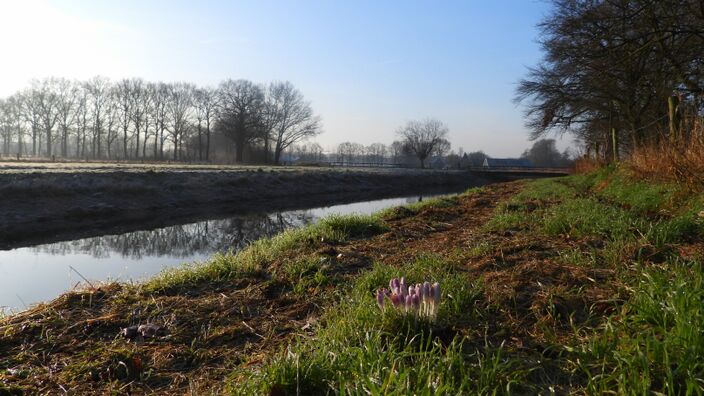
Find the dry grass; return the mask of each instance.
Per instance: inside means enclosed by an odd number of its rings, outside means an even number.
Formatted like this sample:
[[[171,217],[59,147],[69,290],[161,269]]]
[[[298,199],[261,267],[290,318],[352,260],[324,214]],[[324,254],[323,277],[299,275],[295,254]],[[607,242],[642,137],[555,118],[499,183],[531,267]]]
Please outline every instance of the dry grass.
[[[637,173],[644,177],[664,181],[681,183],[696,191],[704,190],[704,123],[701,119],[696,121],[687,129],[689,133],[678,142],[661,142],[638,149],[633,153],[628,162],[631,168]]]
[[[584,174],[596,171],[604,167],[605,162],[601,160],[589,157],[581,157],[576,160],[574,165],[575,169],[575,173],[580,174]]]

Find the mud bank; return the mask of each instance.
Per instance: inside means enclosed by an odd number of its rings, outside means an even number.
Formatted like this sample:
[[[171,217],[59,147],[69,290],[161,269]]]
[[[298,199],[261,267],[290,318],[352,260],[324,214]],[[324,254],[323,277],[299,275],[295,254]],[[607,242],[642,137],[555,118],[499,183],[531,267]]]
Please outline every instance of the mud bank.
[[[169,169],[110,169],[97,172],[64,170],[0,173],[0,249],[73,238],[171,225],[189,221],[241,213],[294,209],[418,193],[428,193],[481,185],[496,181],[459,171],[381,170],[338,170],[275,168],[245,168],[236,170],[194,169],[177,170]]]

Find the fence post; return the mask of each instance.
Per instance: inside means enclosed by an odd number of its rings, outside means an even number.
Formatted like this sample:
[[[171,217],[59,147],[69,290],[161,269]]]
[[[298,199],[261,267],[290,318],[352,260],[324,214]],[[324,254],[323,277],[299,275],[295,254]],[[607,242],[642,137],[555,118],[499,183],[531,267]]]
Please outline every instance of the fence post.
[[[612,148],[613,156],[613,160],[614,162],[618,162],[619,160],[618,145],[618,139],[617,132],[616,128],[612,127],[611,130]]]
[[[671,142],[676,142],[679,138],[679,98],[675,95],[668,97],[668,110],[669,126],[669,130],[670,138]]]

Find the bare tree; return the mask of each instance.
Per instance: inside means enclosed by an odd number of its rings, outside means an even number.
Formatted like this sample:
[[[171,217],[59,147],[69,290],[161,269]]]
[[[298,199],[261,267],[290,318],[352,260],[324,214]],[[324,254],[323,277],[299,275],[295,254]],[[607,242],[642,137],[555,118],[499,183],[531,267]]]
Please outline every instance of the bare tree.
[[[0,135],[3,139],[2,150],[2,154],[8,155],[10,151],[10,144],[12,137],[12,121],[10,115],[9,107],[7,103],[7,100],[0,98]]]
[[[261,87],[247,80],[226,80],[219,85],[219,99],[218,116],[216,126],[219,131],[234,141],[235,145],[235,159],[238,163],[243,161],[244,147],[258,139],[263,138],[264,132],[262,116],[264,103],[264,94]]]
[[[8,117],[12,120],[14,132],[17,139],[17,154],[21,155],[25,150],[23,138],[24,138],[25,131],[23,127],[23,97],[21,94],[17,93],[8,98],[5,103],[5,110],[8,114]]]
[[[91,114],[92,122],[91,158],[101,158],[102,154],[102,144],[103,126],[104,108],[111,97],[110,89],[111,91],[110,81],[104,77],[98,76],[87,81],[85,85],[88,97]]]
[[[140,135],[142,131],[142,128],[148,126],[146,118],[151,104],[151,98],[148,91],[145,87],[143,80],[138,78],[129,79],[130,85],[129,93],[131,104],[131,110],[130,114],[132,123],[134,126],[135,158],[139,158],[140,152]]]
[[[119,116],[118,105],[115,99],[115,90],[111,89],[108,94],[110,99],[107,102],[104,110],[105,116],[106,138],[106,150],[107,158],[111,159],[113,155],[112,149],[119,135],[119,132],[117,128],[119,121]]]
[[[151,119],[153,124],[154,134],[154,141],[153,152],[154,158],[163,159],[163,148],[166,138],[164,133],[166,130],[166,108],[169,98],[170,86],[163,82],[147,84],[152,100],[151,112],[152,110]]]
[[[169,134],[174,145],[173,159],[178,161],[182,141],[184,136],[187,132],[189,125],[192,109],[194,85],[186,83],[175,83],[170,86],[166,108],[166,129]]]
[[[198,143],[198,157],[199,161],[203,161],[203,154],[205,154],[205,162],[209,161],[211,134],[211,126],[215,119],[217,106],[217,94],[215,90],[211,88],[202,88],[194,90],[194,104],[197,123]],[[205,135],[205,147],[203,150],[203,132]]]
[[[409,121],[404,127],[400,128],[397,132],[403,143],[406,150],[416,156],[420,162],[421,168],[425,168],[425,162],[428,157],[435,152],[446,147],[449,149],[449,143],[447,139],[448,129],[442,122],[436,119],[429,118],[422,121]]]
[[[387,146],[382,143],[374,143],[367,147],[367,152],[370,157],[371,162],[379,164],[384,163],[387,153]]]
[[[41,137],[39,133],[40,132],[41,114],[38,97],[38,93],[33,89],[26,89],[21,93],[22,113],[24,121],[28,123],[30,127],[32,144],[32,156],[37,156],[41,142],[40,141]]]
[[[278,165],[282,151],[298,141],[320,134],[320,118],[314,115],[311,105],[304,98],[300,91],[295,88],[290,82],[272,82],[268,88],[266,98],[266,111],[271,117],[272,122],[271,131],[275,142],[274,153],[274,162]]]
[[[59,99],[55,87],[57,80],[53,78],[49,78],[40,81],[34,80],[32,84],[34,103],[38,112],[39,119],[46,138],[46,155],[50,158],[53,154],[53,130],[59,116],[58,109],[58,105]]]
[[[85,158],[85,147],[86,131],[88,127],[88,116],[89,112],[88,105],[88,91],[85,83],[83,84],[79,92],[79,96],[77,101],[76,142],[76,158]]]
[[[61,153],[62,157],[67,157],[70,131],[74,126],[77,120],[77,102],[79,98],[77,83],[64,79],[58,79],[56,85],[58,100],[57,108],[58,118],[58,125],[61,132]]]
[[[130,125],[132,121],[132,106],[133,102],[131,93],[132,85],[128,79],[123,79],[116,84],[115,97],[117,103],[120,116],[120,124],[123,134],[123,150],[124,160],[128,159],[128,133]]]

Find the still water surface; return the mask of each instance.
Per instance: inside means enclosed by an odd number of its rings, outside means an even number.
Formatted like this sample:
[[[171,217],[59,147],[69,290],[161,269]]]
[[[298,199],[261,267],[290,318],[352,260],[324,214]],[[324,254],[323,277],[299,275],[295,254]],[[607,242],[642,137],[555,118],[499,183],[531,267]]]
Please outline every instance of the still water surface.
[[[204,261],[214,253],[240,249],[253,241],[263,237],[271,236],[284,230],[303,226],[331,214],[369,214],[388,207],[415,202],[424,197],[410,197],[386,199],[302,210],[232,217],[114,235],[109,235],[0,251],[0,313],[21,310],[35,303],[49,300],[83,282],[79,273],[92,282],[109,280],[134,281],[146,278],[168,267],[176,266],[182,263]]]

